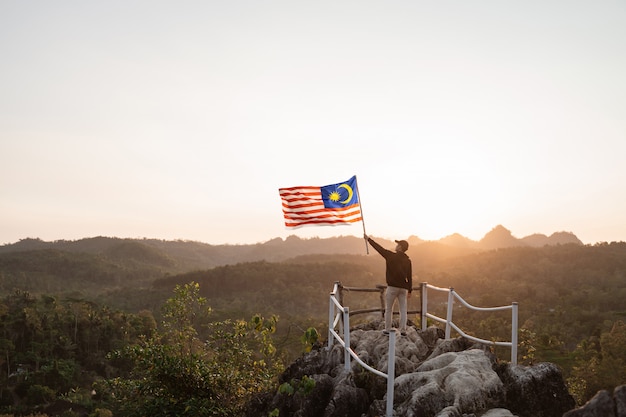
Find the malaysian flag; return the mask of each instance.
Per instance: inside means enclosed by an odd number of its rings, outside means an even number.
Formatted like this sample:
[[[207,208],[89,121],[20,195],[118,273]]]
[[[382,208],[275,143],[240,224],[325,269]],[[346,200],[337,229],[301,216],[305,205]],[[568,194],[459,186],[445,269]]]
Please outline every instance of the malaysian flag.
[[[280,188],[279,193],[281,198],[286,227],[298,227],[308,225],[334,225],[352,223],[361,221],[362,217],[355,175],[347,181],[324,186],[304,186]]]

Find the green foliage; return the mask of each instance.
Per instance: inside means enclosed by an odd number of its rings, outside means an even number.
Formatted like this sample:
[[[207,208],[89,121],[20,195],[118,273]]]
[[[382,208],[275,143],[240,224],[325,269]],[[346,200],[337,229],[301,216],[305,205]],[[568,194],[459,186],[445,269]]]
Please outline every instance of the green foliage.
[[[126,286],[130,283],[137,285],[149,283],[157,276],[162,276],[164,267],[159,264],[143,263],[130,259],[115,258],[89,253],[80,253],[68,252],[55,249],[45,249],[28,252],[20,252],[0,253],[0,294],[8,294],[16,288],[39,294],[44,293],[69,294],[78,293],[84,296],[98,293],[105,289],[121,286]],[[169,270],[175,271],[173,267]]]
[[[249,321],[237,320],[208,323],[199,320],[198,312],[207,311],[205,307],[206,300],[198,295],[198,284],[192,283],[176,287],[173,297],[166,303],[163,330],[151,338],[116,352],[115,356],[128,358],[133,364],[130,375],[101,382],[98,387],[114,412],[127,416],[235,416],[240,415],[247,399],[253,394],[268,389],[282,365],[277,357],[271,339],[277,320],[274,316],[267,320],[257,314]],[[203,344],[199,339],[198,326],[208,326],[207,339]]]
[[[96,408],[93,413],[90,414],[89,417],[113,417],[113,413],[110,410],[102,408]]]
[[[114,373],[119,371],[105,360],[107,352],[135,341],[140,334],[150,335],[154,329],[148,326],[147,313],[141,317],[108,309],[83,300],[71,299],[60,299],[45,295],[36,297],[27,292],[18,290],[0,300],[0,382],[2,386],[10,387],[21,403],[33,406],[47,403],[58,397],[66,397],[77,387],[89,387],[94,377],[105,370]],[[2,391],[3,397],[0,403],[0,412],[13,409],[14,401],[9,391]]]
[[[305,375],[306,376],[303,376],[300,382],[299,389],[299,390],[303,395],[307,395],[311,393],[315,387],[315,380]]]
[[[191,355],[197,348],[198,333],[196,329],[199,323],[204,323],[208,321],[208,317],[211,312],[210,308],[206,307],[207,299],[199,296],[200,287],[198,283],[193,282],[180,286],[176,286],[174,290],[175,295],[167,300],[163,309],[163,335],[168,342],[175,346],[179,346],[182,354],[186,353]]]
[[[34,413],[22,417],[50,417],[46,414],[38,413]],[[0,414],[0,417],[15,417],[14,414]]]
[[[309,327],[304,333],[301,339],[302,342],[305,346],[305,352],[310,352],[315,344],[319,341],[320,335],[317,329],[313,327]]]
[[[296,402],[302,408],[306,398],[305,397],[311,393],[315,387],[315,380],[306,375],[305,375],[299,380],[292,379],[291,381],[282,383],[278,388],[277,392],[282,395],[293,397]],[[270,416],[278,416],[280,410],[276,409],[270,413]]]
[[[534,346],[536,342],[536,334],[533,332],[525,328],[519,328],[518,345],[518,355],[520,359],[520,364],[532,365],[535,361],[535,355],[536,349]]]
[[[592,336],[582,341],[574,351],[575,361],[570,378],[567,381],[570,392],[574,397],[579,405],[584,403],[598,391],[602,389],[612,390],[617,386],[626,383],[626,324],[620,320],[610,324],[610,330],[602,333],[600,337]]]
[[[287,395],[291,396],[297,393],[305,396],[311,393],[315,387],[315,380],[306,375],[305,375],[299,380],[291,380],[290,382],[286,382],[280,385],[278,389],[278,393]]]
[[[62,396],[72,387],[89,387],[94,378],[128,376],[136,369],[132,355],[105,356],[109,352],[149,343],[175,346],[178,352],[165,351],[164,356],[211,358],[223,346],[244,344],[253,359],[271,368],[268,357],[295,357],[315,343],[315,333],[307,334],[310,328],[325,329],[328,311],[328,292],[335,280],[354,287],[373,287],[384,282],[384,263],[374,256],[346,255],[308,255],[279,263],[263,262],[254,259],[281,260],[315,250],[319,253],[364,252],[360,238],[346,247],[345,239],[303,241],[295,237],[252,246],[214,246],[187,242],[141,241],[96,238],[75,242],[27,240],[0,250],[0,386],[14,388],[24,403],[30,386],[45,386]],[[623,368],[619,326],[613,325],[626,317],[626,242],[584,246],[571,244],[538,248],[520,247],[490,251],[454,250],[439,244],[413,245],[410,254],[414,261],[415,283],[423,281],[442,287],[453,287],[470,304],[485,307],[519,302],[520,343],[519,350],[521,363],[554,362],[560,366],[580,401],[586,401],[599,389],[610,389],[614,381],[626,382],[618,370]],[[454,322],[469,333],[490,340],[510,340],[510,315],[492,316],[455,306]],[[200,287],[189,288],[186,307],[172,306],[161,309],[177,284],[182,289],[192,280]],[[379,300],[351,295],[346,300],[352,311],[358,308],[376,306]],[[429,294],[434,314],[439,315],[437,298]],[[212,340],[210,335],[216,332],[226,338]],[[187,302],[202,300],[193,310]],[[495,349],[499,357],[507,358],[507,352]],[[9,401],[2,395],[0,406]],[[242,322],[239,317],[253,317]]]
[[[27,396],[27,401],[29,405],[35,405],[47,403],[53,401],[56,396],[56,392],[49,387],[35,384],[28,387]]]

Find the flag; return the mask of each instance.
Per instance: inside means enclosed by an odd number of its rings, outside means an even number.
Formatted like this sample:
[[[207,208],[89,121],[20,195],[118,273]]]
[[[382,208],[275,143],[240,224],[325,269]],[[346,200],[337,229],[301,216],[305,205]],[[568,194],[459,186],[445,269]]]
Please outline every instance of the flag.
[[[285,223],[286,227],[298,227],[308,225],[331,225],[346,224],[361,221],[362,217],[355,175],[347,181],[341,183],[322,186],[304,186],[280,188],[279,193],[281,197]]]

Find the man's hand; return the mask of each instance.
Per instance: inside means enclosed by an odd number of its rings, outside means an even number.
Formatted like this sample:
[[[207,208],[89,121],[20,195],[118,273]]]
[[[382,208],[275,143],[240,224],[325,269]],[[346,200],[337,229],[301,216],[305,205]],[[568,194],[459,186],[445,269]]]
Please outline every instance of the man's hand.
[[[407,298],[410,298],[412,293],[410,292],[407,293]]]

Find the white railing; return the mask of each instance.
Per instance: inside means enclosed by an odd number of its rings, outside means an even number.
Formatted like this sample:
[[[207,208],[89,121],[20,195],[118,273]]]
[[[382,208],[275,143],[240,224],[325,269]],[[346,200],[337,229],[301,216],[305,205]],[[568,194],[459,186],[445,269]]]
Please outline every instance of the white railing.
[[[463,299],[451,288],[441,288],[422,282],[420,287],[421,295],[421,309],[420,313],[422,330],[427,330],[427,318],[446,324],[445,333],[445,338],[450,339],[451,328],[467,339],[484,344],[511,347],[511,364],[517,364],[518,324],[518,303],[514,302],[510,305],[498,307],[484,308],[472,306]],[[349,372],[351,368],[351,358],[353,358],[368,371],[387,379],[386,417],[392,417],[393,413],[394,384],[395,376],[395,355],[396,335],[395,331],[391,331],[389,335],[388,360],[387,374],[372,367],[362,361],[350,346],[350,308],[342,305],[343,296],[341,292],[344,288],[339,282],[335,282],[333,290],[330,294],[329,311],[328,349],[330,350],[336,339],[344,350],[344,369]],[[512,310],[512,342],[499,342],[482,339],[468,335],[452,322],[453,307],[455,297],[466,307],[478,311],[493,311]],[[448,292],[447,309],[446,319],[428,313],[428,289],[444,292]],[[350,288],[349,291],[383,291],[386,287],[378,285],[376,290],[361,288]],[[379,309],[370,309],[357,311],[361,313],[379,311],[384,314],[384,305]]]
[[[389,335],[388,360],[388,368],[386,374],[370,366],[361,360],[350,346],[350,319],[349,308],[341,305],[338,292],[340,284],[336,282],[330,295],[329,310],[329,325],[328,348],[331,349],[336,339],[344,348],[344,369],[348,372],[351,368],[350,362],[352,357],[362,366],[369,371],[375,374],[387,379],[387,389],[386,412],[386,417],[392,417],[393,413],[394,384],[395,376],[395,350],[396,334],[393,330]],[[339,326],[339,333],[335,330]]]
[[[426,330],[427,326],[427,318],[430,318],[441,323],[445,323],[445,338],[450,339],[451,328],[462,336],[470,340],[483,344],[509,347],[511,350],[511,363],[515,365],[517,361],[518,335],[518,303],[514,302],[510,305],[497,307],[485,308],[472,306],[456,293],[453,288],[441,288],[425,283],[421,283],[421,322],[422,330]],[[468,335],[452,322],[453,307],[455,298],[461,302],[467,308],[477,311],[493,311],[512,310],[511,342],[505,342],[491,341]],[[428,289],[444,292],[448,292],[447,309],[446,319],[441,318],[429,313],[428,312]]]

